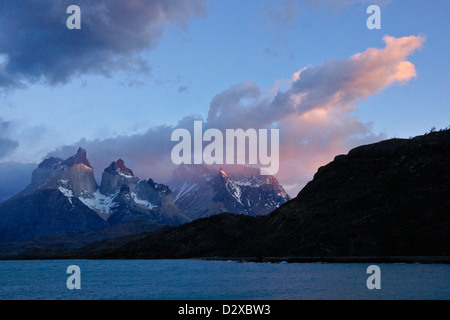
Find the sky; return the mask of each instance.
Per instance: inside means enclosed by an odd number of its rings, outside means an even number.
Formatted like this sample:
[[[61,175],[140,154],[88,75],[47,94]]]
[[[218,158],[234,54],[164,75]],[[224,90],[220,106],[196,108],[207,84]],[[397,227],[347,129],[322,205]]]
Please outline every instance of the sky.
[[[206,128],[280,128],[280,171],[277,177],[291,195],[295,195],[313,176],[319,167],[357,146],[395,137],[406,138],[423,134],[433,128],[446,128],[450,123],[450,65],[449,61],[450,1],[366,0],[262,0],[258,1],[216,0],[134,0],[22,1],[4,0],[0,5],[0,163],[37,163],[49,155],[67,157],[80,146],[85,148],[98,176],[109,163],[121,157],[141,177],[168,183],[173,168],[170,159],[172,144],[169,137],[175,128],[191,129],[194,119],[203,120]],[[372,4],[379,4],[382,14],[382,30],[368,30],[366,8]],[[73,4],[80,5],[82,30],[68,30],[66,8]]]

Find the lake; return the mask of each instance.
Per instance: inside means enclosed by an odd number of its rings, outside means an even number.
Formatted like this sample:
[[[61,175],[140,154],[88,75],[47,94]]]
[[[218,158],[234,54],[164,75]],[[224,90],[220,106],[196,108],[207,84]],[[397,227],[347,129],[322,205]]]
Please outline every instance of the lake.
[[[380,264],[382,290],[368,290],[366,284],[369,276],[366,272],[369,264],[272,264],[242,263],[221,261],[181,260],[167,261],[0,261],[0,299],[58,299],[71,300],[75,299],[140,300],[286,300],[335,299],[450,299],[450,265],[395,264]],[[81,290],[68,290],[66,284],[67,278],[71,275],[65,274],[69,265],[78,265],[81,270]]]

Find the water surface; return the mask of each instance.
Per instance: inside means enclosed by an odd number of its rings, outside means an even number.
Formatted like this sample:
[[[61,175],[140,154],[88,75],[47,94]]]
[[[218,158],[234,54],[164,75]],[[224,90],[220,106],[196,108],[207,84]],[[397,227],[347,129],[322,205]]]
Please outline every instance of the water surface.
[[[369,264],[265,264],[191,260],[161,261],[6,261],[0,262],[0,299],[99,299],[202,300],[217,299],[221,300],[274,299],[409,299],[450,299],[450,265],[395,264],[379,264],[382,271],[382,290],[368,291],[366,284],[368,276],[366,271]],[[69,265],[78,265],[81,269],[81,290],[69,291],[66,285],[67,276],[66,271]]]

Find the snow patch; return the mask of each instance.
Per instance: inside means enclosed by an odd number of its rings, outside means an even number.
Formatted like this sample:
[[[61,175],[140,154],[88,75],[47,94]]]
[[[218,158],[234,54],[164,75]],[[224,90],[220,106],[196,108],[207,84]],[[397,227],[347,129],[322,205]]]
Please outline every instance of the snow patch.
[[[72,204],[72,199],[74,196],[73,191],[66,188],[60,186],[59,188],[58,186],[59,191],[66,197],[67,197],[71,204]]]
[[[123,171],[118,171],[118,174],[123,177],[129,179],[134,178],[134,176],[130,175],[127,174],[122,172]]]
[[[59,179],[59,182],[61,185],[65,187],[69,187],[69,180],[67,179],[63,180],[62,178],[60,181]]]
[[[242,201],[241,200],[242,192],[241,188],[237,185],[230,181],[226,183],[226,188],[230,193],[236,200],[238,202],[242,205],[243,205]]]
[[[91,197],[81,197],[78,199],[91,209],[95,211],[102,218],[106,221],[110,216],[112,208],[117,204],[112,201],[119,194],[109,195],[104,195],[97,190]]]
[[[137,194],[135,193],[131,193],[131,195],[133,199],[136,204],[142,205],[150,209],[154,209],[158,207],[154,205],[147,201],[138,199]]]

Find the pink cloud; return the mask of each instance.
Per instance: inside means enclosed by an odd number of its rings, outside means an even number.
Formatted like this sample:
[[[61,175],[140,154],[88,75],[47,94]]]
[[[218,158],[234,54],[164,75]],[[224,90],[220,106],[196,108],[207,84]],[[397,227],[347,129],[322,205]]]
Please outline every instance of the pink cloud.
[[[362,101],[395,83],[404,84],[417,76],[415,66],[405,59],[415,51],[421,48],[426,38],[419,36],[412,36],[400,38],[385,36],[383,39],[386,45],[383,49],[370,48],[345,60],[331,59],[319,66],[305,68],[293,74],[289,87],[286,91],[268,89],[263,91],[252,81],[233,86],[216,96],[211,104],[207,126],[221,128],[266,128],[275,126],[279,128],[281,135],[279,180],[286,185],[291,186],[291,194],[298,192],[312,177],[319,167],[333,160],[336,155],[348,152],[353,147],[381,140],[385,136],[372,134],[371,124],[361,123],[354,113],[358,102]],[[240,100],[252,98],[254,103],[242,105]]]
[[[319,66],[304,68],[293,74],[284,91],[280,89],[280,83],[286,83],[286,80],[277,80],[273,87],[262,90],[256,83],[249,81],[233,86],[215,96],[212,100],[206,124],[207,128],[229,129],[233,128],[254,129],[280,128],[280,171],[278,177],[281,183],[287,187],[289,193],[293,196],[311,179],[319,167],[328,163],[337,155],[345,153],[357,146],[374,142],[383,139],[384,135],[377,135],[372,132],[371,124],[362,123],[355,113],[357,103],[366,99],[393,84],[404,84],[417,76],[415,66],[406,59],[415,51],[421,48],[426,38],[419,36],[397,38],[384,36],[385,47],[381,49],[371,48],[343,60],[330,59]],[[171,181],[170,174],[174,167],[170,160],[171,147],[170,136],[174,127],[163,126],[158,128],[152,128],[146,134],[98,141],[79,141],[92,154],[93,162],[105,166],[111,161],[122,157],[139,176],[145,178],[152,177],[163,182]],[[192,129],[194,118],[187,117],[179,122],[177,128]]]

